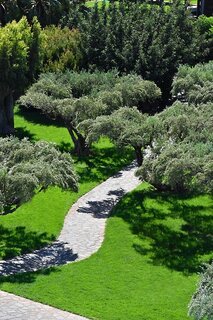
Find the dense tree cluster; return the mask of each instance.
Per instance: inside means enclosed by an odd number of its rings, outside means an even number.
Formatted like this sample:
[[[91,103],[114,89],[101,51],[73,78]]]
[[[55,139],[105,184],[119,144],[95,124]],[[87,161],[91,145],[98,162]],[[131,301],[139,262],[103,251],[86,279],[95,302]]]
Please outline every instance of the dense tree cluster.
[[[93,69],[98,68],[105,71],[116,67],[121,72],[129,72],[133,71],[140,75],[145,79],[154,81],[161,89],[165,98],[168,97],[170,90],[173,77],[179,65],[185,63],[194,65],[197,62],[211,60],[213,47],[212,38],[210,35],[213,22],[211,18],[207,19],[200,18],[197,20],[192,19],[187,11],[181,1],[175,1],[174,5],[169,8],[166,6],[153,6],[142,4],[138,2],[121,1],[119,2],[110,2],[108,7],[104,1],[100,9],[98,3],[86,14],[74,11],[70,19],[66,24],[72,27],[78,27],[82,33],[85,59],[84,58],[85,67]],[[78,19],[75,18],[77,13]]]
[[[55,25],[59,24],[60,20],[62,16],[67,15],[73,2],[69,0],[10,0],[1,0],[0,3],[4,8],[4,15],[1,20],[2,23],[10,22],[13,20],[18,20],[25,15],[30,23],[34,17],[37,17],[40,23],[43,27],[51,24],[55,24]]]
[[[37,0],[33,1],[17,0],[0,1],[4,6],[8,22],[14,19],[19,20],[21,16],[26,15],[29,22],[36,16],[42,26],[55,25],[60,27],[51,28],[46,31],[50,37],[49,41],[45,44],[45,53],[47,47],[47,59],[53,72],[58,66],[61,71],[63,66],[73,69],[81,68],[93,70],[97,68],[105,72],[114,68],[123,73],[135,72],[145,79],[153,81],[161,88],[165,102],[168,98],[173,77],[179,65],[185,63],[193,65],[198,62],[206,62],[213,57],[213,39],[212,34],[213,18],[201,17],[196,20],[191,18],[182,1],[175,1],[171,7],[151,5],[138,2],[120,1],[107,3],[103,1],[101,5],[97,3],[92,8],[88,8],[84,5],[84,1],[56,0]],[[69,34],[68,29],[60,30],[64,27],[80,30]],[[60,64],[57,57],[60,57]],[[50,50],[51,46],[55,48]]]
[[[77,190],[77,178],[74,172],[72,158],[67,154],[63,154],[55,148],[55,145],[40,141],[34,144],[25,139],[21,141],[16,138],[0,138],[0,214],[7,213],[7,211],[15,208],[24,202],[30,200],[35,193],[40,190],[46,189],[50,186],[58,186],[65,189]]]

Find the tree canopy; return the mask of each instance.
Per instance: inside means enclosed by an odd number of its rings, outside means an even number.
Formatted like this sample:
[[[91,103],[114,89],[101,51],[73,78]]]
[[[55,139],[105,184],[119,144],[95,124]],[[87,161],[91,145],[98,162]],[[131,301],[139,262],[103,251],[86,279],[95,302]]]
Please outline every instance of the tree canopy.
[[[174,1],[172,7],[151,5],[139,2],[119,1],[118,3],[110,2],[108,7],[103,1],[101,8],[97,2],[87,13],[82,14],[81,10],[70,12],[70,17],[66,24],[70,27],[76,27],[81,31],[84,50],[84,67],[92,69],[109,70],[116,67],[120,72],[128,73],[133,71],[141,76],[145,79],[154,81],[161,89],[165,100],[169,95],[173,77],[176,72],[179,65],[187,63],[193,65],[199,62],[205,62],[211,59],[212,55],[212,38],[210,34],[212,26],[212,22],[210,18],[205,19],[201,18],[197,20],[191,18],[189,13],[181,1]]]
[[[3,214],[10,210],[31,199],[34,194],[40,190],[44,190],[51,186],[57,186],[66,189],[77,190],[77,177],[74,172],[72,159],[70,155],[65,153],[62,153],[52,144],[42,141],[37,142],[33,144],[26,139],[21,140],[21,141],[16,138],[0,138],[0,213]]]
[[[88,138],[87,138],[89,142],[97,141],[101,136],[108,136],[118,147],[129,146],[134,148],[137,161],[138,165],[142,165],[143,159],[143,151],[145,147],[151,144],[153,140],[154,136],[155,128],[156,124],[155,117],[148,117],[148,115],[142,113],[135,107],[131,108],[125,107],[114,111],[111,115],[98,117],[93,121],[89,120],[82,123],[81,122],[81,126],[85,128],[83,129],[88,131]]]
[[[189,314],[191,317],[192,315],[195,320],[203,320],[201,319],[211,320],[213,317],[213,264],[209,265],[206,265],[201,276],[201,277],[197,290],[193,296],[189,306]]]
[[[213,73],[213,63],[211,60],[209,63],[203,64],[198,64],[193,67],[186,65],[180,66],[176,75],[174,78],[172,86],[172,93],[180,99],[184,99],[189,102],[197,102],[198,103],[212,101],[212,95]]]
[[[82,131],[79,125],[82,121],[89,120],[95,120],[98,116],[111,114],[114,111],[124,106],[129,107],[137,106],[140,110],[147,109],[153,104],[157,105],[160,98],[161,93],[158,87],[153,83],[149,81],[144,81],[141,77],[134,75],[119,77],[116,72],[100,73],[102,72],[89,73],[85,72],[77,73],[67,71],[64,73],[50,73],[41,75],[38,81],[29,88],[25,95],[20,98],[20,103],[25,106],[31,106],[41,111],[53,119],[59,119],[68,130],[75,146],[75,150],[79,156],[88,152],[88,146],[86,140],[86,131]]]
[[[185,66],[181,66],[173,82],[173,94],[179,98],[185,100],[185,102],[176,102],[157,115],[158,120],[158,124],[156,128],[154,142],[151,147],[150,157],[146,157],[141,167],[138,171],[138,175],[152,184],[159,189],[169,189],[178,192],[195,192],[199,193],[203,192],[212,193],[213,189],[213,135],[212,131],[213,115],[212,94],[213,72],[213,64],[210,62],[206,64],[199,64],[194,67]]]

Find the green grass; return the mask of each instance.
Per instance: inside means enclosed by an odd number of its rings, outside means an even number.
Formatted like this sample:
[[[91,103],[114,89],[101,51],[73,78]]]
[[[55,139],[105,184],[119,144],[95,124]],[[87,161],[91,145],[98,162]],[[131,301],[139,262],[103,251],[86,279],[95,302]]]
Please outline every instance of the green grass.
[[[198,277],[195,272],[200,262],[209,259],[210,242],[207,236],[212,229],[212,199],[208,196],[202,196],[183,198],[173,195],[164,193],[160,194],[150,189],[146,184],[142,184],[133,192],[126,196],[122,200],[115,208],[107,224],[106,235],[103,245],[99,251],[87,260],[46,271],[12,277],[2,279],[0,289],[4,290],[94,319],[109,320],[187,320],[187,305],[195,288]]]
[[[106,139],[102,139],[98,144],[94,145],[91,156],[85,159],[77,160],[74,156],[75,164],[75,168],[79,176],[79,189],[78,193],[68,192],[62,191],[58,188],[51,188],[44,192],[39,193],[29,202],[24,204],[11,214],[0,216],[0,259],[10,258],[19,254],[31,251],[48,243],[58,236],[63,225],[64,218],[72,204],[76,202],[79,197],[87,192],[111,175],[127,164],[131,162],[132,158],[132,151],[125,152],[120,150],[116,150],[115,146]],[[55,142],[59,147],[67,151],[72,149],[72,144],[67,130],[56,123],[48,121],[45,117],[37,112],[27,111],[22,111],[17,108],[15,114],[15,125],[17,133],[20,137],[26,136],[33,141],[44,140],[51,142]]]
[[[121,202],[117,205],[108,221],[104,243],[100,250],[87,260],[64,266],[34,273],[2,278],[0,282],[0,289],[94,319],[107,320],[187,320],[187,306],[197,282],[197,272],[201,263],[210,259],[211,245],[209,235],[212,229],[212,200],[211,196],[181,197],[165,193],[158,193],[150,189],[148,185],[143,184],[133,192],[123,198]],[[80,195],[86,192],[131,160],[131,153],[118,152],[108,140],[102,140],[93,148],[93,155],[89,159],[75,160],[76,169],[80,176],[80,187],[78,193],[63,192],[56,188],[38,194],[29,202],[19,208],[15,213],[0,217],[1,228],[0,233],[4,248],[0,247],[0,252],[10,255],[44,244],[57,236],[62,226],[64,217],[71,204],[75,202]],[[33,141],[40,139],[56,142],[61,148],[67,150],[71,148],[69,135],[59,124],[50,122],[38,113],[24,112],[16,109],[16,122],[17,132],[20,137],[26,135]]]

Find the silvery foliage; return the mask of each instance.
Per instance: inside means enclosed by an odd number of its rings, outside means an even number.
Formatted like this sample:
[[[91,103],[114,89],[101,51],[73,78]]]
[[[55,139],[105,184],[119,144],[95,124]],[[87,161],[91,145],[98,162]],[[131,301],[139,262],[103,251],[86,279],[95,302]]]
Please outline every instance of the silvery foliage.
[[[37,142],[34,144],[27,139],[20,140],[13,138],[0,138],[0,214],[4,213],[6,209],[10,209],[19,205],[31,199],[36,192],[42,189],[46,189],[50,186],[57,186],[63,189],[68,189],[77,190],[77,177],[74,172],[72,159],[69,154],[63,153],[56,149],[55,145],[53,144],[42,141]]]
[[[213,262],[211,265],[207,265],[206,269],[201,276],[201,277],[197,290],[193,296],[189,305],[189,315],[193,316],[195,320],[212,320],[213,318]]]

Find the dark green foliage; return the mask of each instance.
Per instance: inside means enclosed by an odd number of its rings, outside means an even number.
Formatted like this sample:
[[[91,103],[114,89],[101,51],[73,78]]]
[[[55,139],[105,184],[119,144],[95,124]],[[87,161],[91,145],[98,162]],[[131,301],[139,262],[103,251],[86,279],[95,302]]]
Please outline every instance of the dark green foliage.
[[[21,19],[22,15],[22,11],[20,9],[18,5],[18,1],[16,0],[1,0],[0,3],[4,8],[4,13],[0,21],[2,25],[5,25],[5,23],[10,22],[13,20],[17,20]]]
[[[53,24],[58,25],[60,20],[63,16],[67,15],[73,3],[72,1],[68,0],[1,0],[0,3],[4,4],[5,10],[5,19],[8,23],[14,19],[18,21],[21,17],[26,16],[29,22],[32,22],[33,18],[37,17],[40,23],[43,27],[47,25]]]
[[[197,22],[189,17],[189,13],[186,11],[184,6],[177,1],[171,8],[145,5],[140,3],[112,2],[108,6],[103,2],[102,7],[98,8],[97,2],[88,14],[82,16],[74,26],[78,27],[82,32],[85,54],[85,67],[94,69],[109,70],[116,67],[120,72],[128,72],[133,71],[141,75],[145,79],[153,80],[162,90],[164,97],[168,97],[170,90],[173,77],[179,65],[184,63],[193,64],[200,60],[204,61],[211,58],[210,48],[209,36],[211,21],[204,26],[201,20]],[[204,45],[206,49],[202,50]]]
[[[43,67],[42,71],[52,71],[50,72],[59,71],[65,71],[66,69],[77,70],[79,69],[82,63],[82,58],[81,37],[80,33],[76,30],[70,30],[68,27],[62,28],[54,26],[49,26],[44,29],[42,35],[43,33],[43,44],[42,48],[43,54]]]
[[[208,62],[210,58],[212,61],[213,57],[213,17],[207,17],[203,15],[197,19],[196,26],[199,35],[198,40],[200,42],[199,47],[200,45],[199,62]]]

